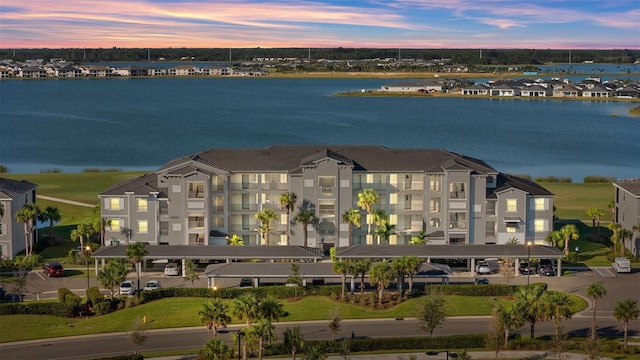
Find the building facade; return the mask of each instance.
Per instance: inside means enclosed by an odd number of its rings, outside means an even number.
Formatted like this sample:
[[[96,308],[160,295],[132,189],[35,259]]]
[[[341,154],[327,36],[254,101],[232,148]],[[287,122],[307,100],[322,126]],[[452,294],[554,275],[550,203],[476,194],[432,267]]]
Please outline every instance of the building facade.
[[[622,228],[633,232],[631,239],[627,239],[623,245],[635,256],[640,255],[640,233],[637,229],[640,225],[640,178],[626,179],[613,183],[615,194],[614,222],[620,224]]]
[[[36,201],[36,191],[37,185],[24,180],[19,181],[5,178],[0,178],[0,203],[4,212],[0,218],[0,258],[12,259],[20,252],[25,250],[25,233],[23,224],[18,223],[15,218],[17,213],[27,204],[34,204]]]
[[[271,208],[278,213],[278,219],[272,223],[268,245],[287,245],[287,228],[291,245],[304,245],[303,226],[292,221],[301,208],[315,212],[318,222],[307,227],[308,245],[312,247],[346,246],[356,244],[406,244],[422,231],[430,244],[503,244],[514,238],[521,243],[548,245],[545,239],[553,227],[553,205],[554,195],[534,182],[501,173],[480,160],[438,149],[393,149],[377,146],[275,146],[262,149],[214,149],[170,161],[155,172],[116,184],[101,194],[102,216],[111,223],[106,234],[107,244],[143,241],[152,244],[191,245],[224,245],[229,236],[236,234],[252,245],[267,245],[260,235],[256,212]],[[369,215],[361,209],[361,226],[354,229],[350,238],[349,224],[342,219],[344,213],[351,209],[357,209],[358,194],[366,189],[373,189],[381,198],[373,209],[384,211],[395,232],[386,240],[368,234]],[[288,218],[279,201],[282,193],[295,193],[297,198],[295,209]]]

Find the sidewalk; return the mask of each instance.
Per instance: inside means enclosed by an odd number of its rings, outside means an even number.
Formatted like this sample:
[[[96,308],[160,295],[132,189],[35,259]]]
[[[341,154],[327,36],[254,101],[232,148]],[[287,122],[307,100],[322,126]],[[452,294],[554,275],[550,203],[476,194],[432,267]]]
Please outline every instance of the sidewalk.
[[[350,355],[350,359],[359,360],[407,360],[411,359],[422,360],[442,360],[447,359],[446,353],[442,352],[436,355],[428,355],[424,352],[418,352],[414,353],[390,354],[376,354]],[[557,359],[559,354],[543,351],[503,351],[499,353],[499,358],[508,359]],[[473,360],[490,359],[495,359],[495,352],[487,351],[472,351],[467,353]],[[149,358],[155,360],[175,360],[196,359],[198,355],[185,355],[183,356],[173,356]],[[562,353],[561,358],[565,360],[582,360],[586,359],[586,354],[566,353]],[[345,358],[340,356],[329,356],[327,360],[340,360]],[[450,353],[449,359],[457,359],[456,353]],[[613,360],[612,358],[600,357],[601,360]]]

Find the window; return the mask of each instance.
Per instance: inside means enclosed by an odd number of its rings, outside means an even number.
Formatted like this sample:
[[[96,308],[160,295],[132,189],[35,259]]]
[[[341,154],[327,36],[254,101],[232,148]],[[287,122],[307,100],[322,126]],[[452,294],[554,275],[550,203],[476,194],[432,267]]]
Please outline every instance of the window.
[[[506,199],[507,208],[506,211],[509,212],[517,212],[517,199]]]
[[[138,223],[138,233],[148,233],[148,221],[146,220],[139,220]]]
[[[439,228],[441,225],[441,219],[439,218],[431,218],[430,221],[430,227],[435,228]]]
[[[4,234],[3,233],[3,224],[0,224],[0,235]]]
[[[319,177],[318,181],[321,192],[321,194],[326,196],[334,194],[333,193],[333,189],[335,186],[335,177]]]
[[[137,211],[142,212],[147,212],[148,210],[148,206],[147,199],[146,199],[141,198],[137,199]]]
[[[188,198],[193,199],[203,199],[205,196],[205,183],[203,182],[189,182],[188,185]]]
[[[110,231],[115,232],[120,232],[121,228],[121,226],[120,219],[110,219]]]
[[[542,232],[546,231],[546,220],[542,219],[536,219],[534,222],[534,231],[537,232]]]
[[[171,186],[172,192],[176,193],[180,193],[181,191],[181,185],[173,185]]]
[[[452,199],[466,199],[466,195],[465,188],[466,188],[465,183],[461,183],[455,182],[449,185],[449,197]]]
[[[119,198],[110,198],[109,201],[109,209],[112,210],[121,210],[121,199]]]
[[[515,233],[517,229],[517,227],[515,226],[507,226],[506,228],[506,232],[509,233]]]
[[[319,203],[319,216],[324,217],[330,217],[335,216],[335,203],[333,200],[327,201],[329,200],[320,200]]]
[[[460,212],[452,212],[451,214],[450,212],[449,227],[451,229],[466,229],[466,213]]]
[[[545,201],[545,199],[543,198],[537,198],[535,199],[534,200],[534,208],[537,212],[538,211],[546,210]]]
[[[488,237],[495,237],[495,222],[493,221],[487,221],[485,227],[486,225],[485,232],[485,236]]]
[[[439,213],[440,211],[441,199],[439,198],[431,198],[430,201],[430,213]]]
[[[438,175],[431,175],[430,178],[430,191],[433,192],[440,192],[441,190],[441,186],[442,176]]]
[[[494,201],[487,201],[486,204],[486,215],[491,216],[495,216],[496,214],[496,202]]]

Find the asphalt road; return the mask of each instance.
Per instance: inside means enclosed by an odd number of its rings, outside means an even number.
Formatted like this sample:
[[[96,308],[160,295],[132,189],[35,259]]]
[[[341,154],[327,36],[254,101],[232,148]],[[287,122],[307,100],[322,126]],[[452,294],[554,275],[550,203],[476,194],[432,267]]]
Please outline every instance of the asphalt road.
[[[0,359],[83,359],[102,356],[131,353],[134,347],[129,341],[126,333],[119,333],[21,342],[0,344]],[[640,273],[613,275],[604,270],[583,269],[572,276],[566,276],[559,278],[531,276],[529,282],[547,282],[550,290],[558,290],[573,293],[586,297],[586,289],[592,282],[603,281],[608,294],[598,302],[596,312],[599,334],[622,336],[622,326],[612,318],[615,301],[630,297],[637,299],[640,304]],[[200,348],[212,335],[202,327],[194,328],[170,329],[147,331],[148,339],[140,350],[144,352]],[[344,320],[342,324],[343,336],[350,336],[353,330],[356,337],[379,337],[424,336],[417,328],[415,320]],[[86,278],[71,278],[51,279],[32,273],[29,280],[30,289],[37,289],[40,297],[55,296],[57,287],[67,287],[82,292],[86,286]],[[443,326],[435,331],[434,336],[462,334],[485,333],[488,327],[488,317],[449,318]],[[572,334],[585,334],[591,323],[593,307],[591,306],[563,324],[564,332]],[[328,321],[301,323],[305,339],[330,339],[332,336],[328,328]],[[165,286],[191,286],[179,277],[167,277],[158,272],[148,271],[140,282],[150,278],[159,278]],[[553,325],[550,321],[536,324],[536,335],[553,334]],[[632,322],[629,336],[640,336],[640,320]],[[461,274],[452,278],[452,282],[470,283],[474,278]],[[227,340],[239,327],[231,326],[228,333],[219,335]],[[498,275],[488,277],[492,283],[501,283],[505,280]],[[280,330],[294,325],[290,323],[281,323],[276,325]],[[521,284],[527,282],[527,277],[523,276],[512,281]],[[517,333],[528,334],[530,328],[526,324]],[[199,282],[196,286],[205,286],[202,278]],[[91,278],[91,285],[95,285],[95,279]]]

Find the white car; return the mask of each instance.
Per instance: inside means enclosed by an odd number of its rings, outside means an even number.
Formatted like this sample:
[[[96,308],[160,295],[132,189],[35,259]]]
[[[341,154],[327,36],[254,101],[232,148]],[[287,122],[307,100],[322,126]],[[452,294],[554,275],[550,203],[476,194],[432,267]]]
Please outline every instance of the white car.
[[[479,274],[490,274],[492,273],[491,269],[489,265],[486,261],[481,261],[477,264],[476,269],[476,273]]]
[[[159,280],[153,279],[148,281],[147,281],[143,289],[145,291],[149,291],[159,289],[161,288],[161,284]]]
[[[176,276],[180,275],[180,265],[179,265],[176,263],[169,263],[165,266],[164,270],[164,274],[170,276]]]
[[[134,295],[136,291],[136,286],[135,282],[131,280],[127,280],[122,283],[119,290],[121,295]]]

